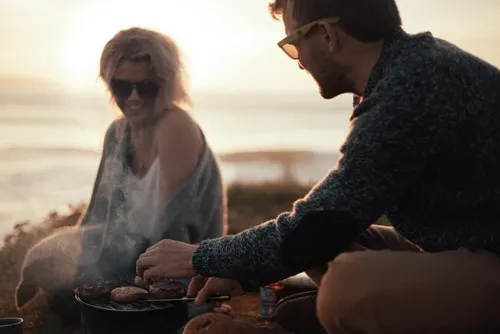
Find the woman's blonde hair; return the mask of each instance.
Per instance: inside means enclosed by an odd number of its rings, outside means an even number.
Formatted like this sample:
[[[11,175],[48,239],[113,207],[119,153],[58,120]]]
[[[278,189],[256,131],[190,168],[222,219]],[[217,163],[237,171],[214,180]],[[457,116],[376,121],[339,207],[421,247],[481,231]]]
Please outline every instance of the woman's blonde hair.
[[[120,62],[125,60],[134,61],[149,61],[152,76],[160,85],[160,89],[155,101],[153,113],[157,117],[175,105],[190,105],[191,101],[186,86],[186,75],[178,46],[170,37],[155,31],[143,28],[135,27],[120,31],[112,38],[107,42],[102,52],[100,62],[100,71],[99,76],[105,83],[110,91],[110,83],[116,69]],[[113,93],[111,95],[114,102]]]

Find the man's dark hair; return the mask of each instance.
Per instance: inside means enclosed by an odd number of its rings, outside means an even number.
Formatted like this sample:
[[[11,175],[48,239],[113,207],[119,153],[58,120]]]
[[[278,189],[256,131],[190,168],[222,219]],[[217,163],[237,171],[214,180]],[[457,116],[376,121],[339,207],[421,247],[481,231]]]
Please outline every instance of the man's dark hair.
[[[376,42],[387,38],[403,24],[395,0],[276,0],[269,4],[269,9],[273,18],[277,19],[282,16],[287,6],[291,6],[290,11],[286,10],[292,15],[297,27],[319,19],[331,17],[340,17],[339,25],[347,34],[360,41],[365,42]]]

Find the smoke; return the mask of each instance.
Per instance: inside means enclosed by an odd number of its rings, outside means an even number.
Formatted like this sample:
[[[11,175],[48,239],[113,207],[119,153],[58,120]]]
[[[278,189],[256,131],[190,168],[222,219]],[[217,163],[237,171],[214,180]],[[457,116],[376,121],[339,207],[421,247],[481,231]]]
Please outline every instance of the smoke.
[[[62,228],[52,235],[42,240],[36,244],[30,249],[25,257],[22,268],[20,280],[16,289],[16,306],[19,308],[34,298],[40,288],[49,293],[67,290],[72,290],[73,282],[84,252],[87,253],[86,258],[96,258],[96,255],[91,253],[96,251],[96,248],[82,249],[86,238],[95,238],[102,235],[103,226],[89,226],[87,227],[70,227]]]
[[[75,286],[109,280],[133,280],[136,258],[151,244],[159,240],[163,234],[165,227],[158,224],[158,214],[163,212],[161,197],[159,193],[159,178],[156,174],[148,175],[145,184],[140,189],[133,186],[138,182],[131,173],[125,173],[123,144],[122,149],[118,149],[103,161],[103,171],[98,184],[92,205],[88,208],[84,218],[79,226],[62,229],[33,246],[26,256],[23,264],[21,278],[16,291],[16,306],[21,307],[33,298],[40,288],[48,293],[59,293],[63,291],[72,291]]]
[[[123,145],[122,149],[105,158],[103,170],[94,201],[95,205],[89,213],[85,224],[100,225],[104,226],[101,239],[85,238],[87,244],[82,247],[86,249],[100,249],[96,252],[84,253],[80,263],[87,266],[81,270],[82,282],[117,278],[130,279],[134,273],[136,258],[152,243],[154,236],[159,237],[155,228],[159,212],[162,212],[159,200],[159,178],[155,174],[147,176],[146,183],[137,188],[137,178],[129,172],[125,172],[130,169],[125,164]],[[97,254],[97,258],[88,257]]]

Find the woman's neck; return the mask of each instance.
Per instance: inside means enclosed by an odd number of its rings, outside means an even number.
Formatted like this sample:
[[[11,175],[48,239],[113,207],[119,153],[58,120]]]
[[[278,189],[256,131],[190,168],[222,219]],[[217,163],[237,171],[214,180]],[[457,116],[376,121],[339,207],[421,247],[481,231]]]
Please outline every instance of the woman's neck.
[[[155,139],[155,124],[151,123],[145,124],[134,124],[130,123],[130,132],[131,154],[132,162],[131,160],[132,169],[136,174],[141,175],[147,170],[154,160],[157,154],[157,149]]]
[[[151,121],[147,120],[149,121],[137,122],[130,122],[129,120],[130,131],[132,136],[139,136],[139,137],[146,133],[150,133],[154,130],[156,122]]]

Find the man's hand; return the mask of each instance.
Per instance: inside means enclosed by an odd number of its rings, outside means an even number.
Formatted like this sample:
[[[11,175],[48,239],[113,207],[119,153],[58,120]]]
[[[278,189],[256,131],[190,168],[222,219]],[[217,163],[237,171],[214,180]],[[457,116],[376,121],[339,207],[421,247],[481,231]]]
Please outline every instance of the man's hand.
[[[198,246],[185,243],[173,240],[164,239],[147,249],[139,258],[136,263],[136,271],[137,275],[145,280],[155,277],[182,278],[190,278],[196,276],[196,272],[192,264],[192,257]]]
[[[245,294],[245,292],[237,281],[228,279],[212,277],[208,278],[199,275],[192,279],[188,288],[187,295],[188,296],[192,297],[196,296],[195,304],[201,304],[205,303],[208,297],[217,294],[222,295],[239,296]]]

